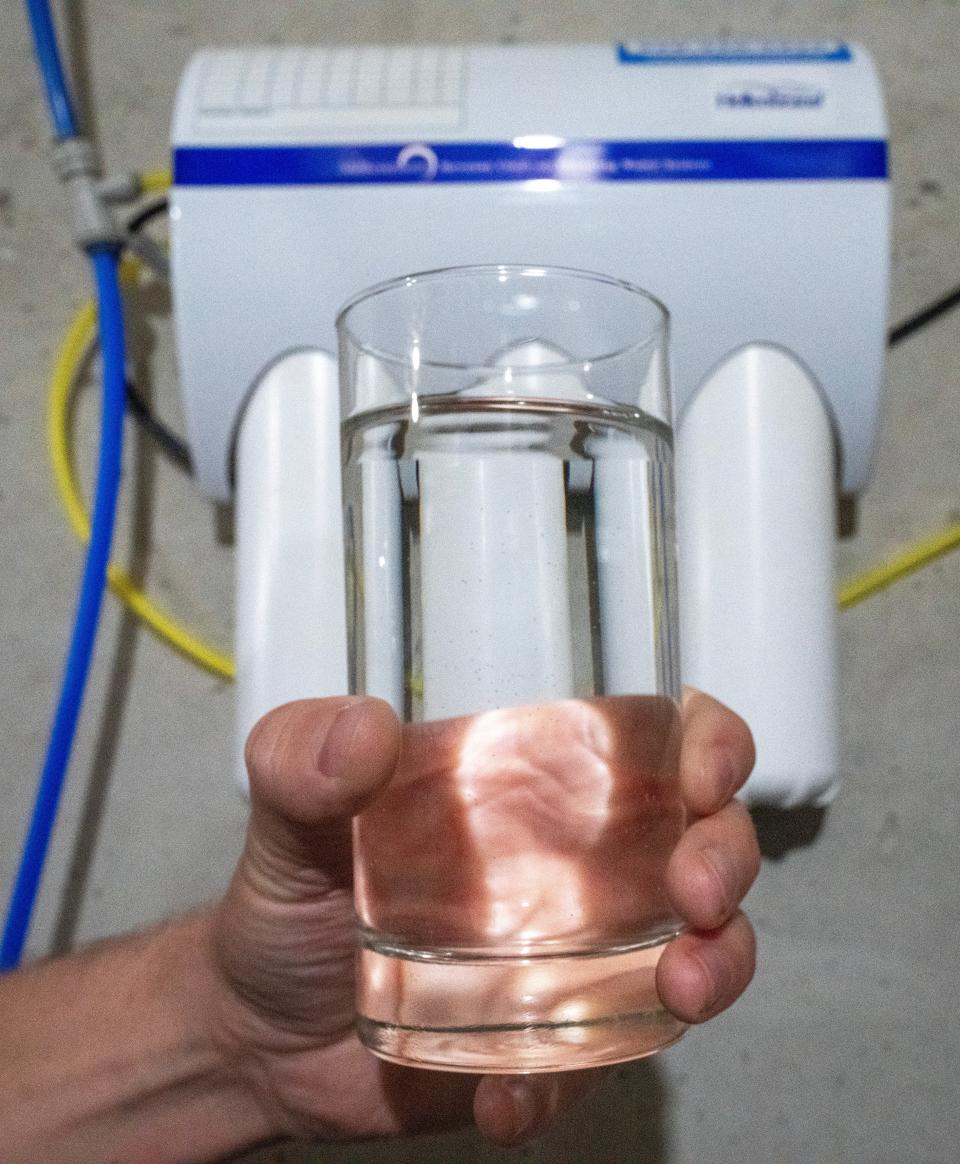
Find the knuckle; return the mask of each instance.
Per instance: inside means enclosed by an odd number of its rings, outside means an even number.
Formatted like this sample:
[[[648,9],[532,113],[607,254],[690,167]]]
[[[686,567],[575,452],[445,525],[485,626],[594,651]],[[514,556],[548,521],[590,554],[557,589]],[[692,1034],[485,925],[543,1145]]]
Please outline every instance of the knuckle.
[[[736,908],[738,887],[729,869],[724,868],[725,861],[718,860],[716,851],[712,853],[700,852],[700,863],[701,908],[704,920],[712,928],[720,924],[729,917]]]
[[[272,710],[261,717],[250,731],[245,744],[244,756],[252,790],[261,792],[274,786],[283,775],[285,742],[296,714],[297,704],[286,704]]]
[[[735,712],[724,707],[723,723],[716,726],[713,742],[714,746],[723,749],[728,753],[738,772],[741,783],[751,773],[756,761],[756,749],[752,732],[745,720]]]
[[[750,921],[742,911],[738,911],[732,923],[739,940],[738,960],[740,991],[744,990],[754,976],[757,960],[757,943],[755,931]]]
[[[738,911],[730,921],[721,938],[712,948],[709,964],[714,987],[713,996],[705,1017],[709,1018],[732,1005],[744,992],[754,976],[756,967],[756,943],[752,926],[743,913]]]
[[[738,899],[743,897],[754,883],[761,870],[761,854],[753,820],[748,808],[739,801],[735,801],[728,807],[736,829],[734,840],[737,846],[737,861],[740,875],[738,879]]]
[[[756,845],[756,834],[751,814],[748,806],[738,799],[733,799],[726,805],[723,811],[732,826],[736,831],[737,840],[747,841],[752,846]]]
[[[732,713],[735,721],[733,729],[738,738],[738,747],[743,759],[745,770],[745,775],[749,775],[756,763],[756,745],[752,731],[744,719],[735,713]]]
[[[755,878],[760,869],[761,855],[755,824],[749,807],[741,801],[735,799],[728,807],[737,829],[738,839],[742,847],[742,854],[746,868],[751,872],[751,881]]]

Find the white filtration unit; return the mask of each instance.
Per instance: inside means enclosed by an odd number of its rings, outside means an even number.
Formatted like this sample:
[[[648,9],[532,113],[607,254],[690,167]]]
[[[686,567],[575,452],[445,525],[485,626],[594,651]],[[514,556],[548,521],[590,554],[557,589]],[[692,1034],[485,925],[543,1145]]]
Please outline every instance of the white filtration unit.
[[[874,67],[863,48],[841,43],[720,43],[516,47],[258,48],[201,52],[191,61],[180,86],[173,128],[172,260],[180,369],[199,485],[214,499],[236,499],[238,743],[263,711],[291,698],[340,694],[347,688],[334,318],[341,303],[366,286],[410,272],[461,264],[502,263],[577,267],[627,279],[657,295],[671,310],[680,565],[682,677],[740,711],[757,736],[758,764],[745,798],[783,806],[830,801],[839,777],[834,546],[838,495],[864,488],[877,433],[885,341],[890,229],[885,114]],[[384,691],[399,681],[389,650],[382,661]]]

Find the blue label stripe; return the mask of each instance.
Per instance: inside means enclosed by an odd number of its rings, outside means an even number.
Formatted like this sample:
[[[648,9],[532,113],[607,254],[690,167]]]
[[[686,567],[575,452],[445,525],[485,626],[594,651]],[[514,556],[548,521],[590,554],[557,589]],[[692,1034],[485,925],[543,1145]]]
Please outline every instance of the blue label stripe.
[[[606,181],[744,181],[875,180],[887,178],[886,141],[873,139],[822,139],[818,140],[569,141],[559,148],[527,149],[505,142],[457,142],[404,144],[212,147],[181,147],[174,152],[174,180],[180,186],[447,184],[549,180],[571,183]]]
[[[847,44],[840,42],[829,42],[822,44],[780,43],[752,43],[721,42],[676,44],[666,43],[622,43],[617,47],[620,63],[643,65],[714,64],[765,64],[840,63],[852,60],[852,52]]]

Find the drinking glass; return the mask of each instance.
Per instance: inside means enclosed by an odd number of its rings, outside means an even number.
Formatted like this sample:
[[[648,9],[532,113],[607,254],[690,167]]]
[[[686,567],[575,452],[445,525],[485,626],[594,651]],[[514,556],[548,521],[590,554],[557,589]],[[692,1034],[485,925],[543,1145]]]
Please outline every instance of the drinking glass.
[[[389,1061],[449,1070],[499,1072],[564,1070],[638,1058],[677,1040],[684,1028],[660,1003],[654,982],[658,957],[680,928],[663,889],[666,864],[685,823],[677,776],[680,737],[676,582],[667,312],[654,297],[620,280],[574,270],[525,266],[490,266],[425,272],[375,287],[352,300],[338,316],[350,689],[387,700],[404,721],[401,761],[388,790],[355,819],[355,888],[359,930],[358,1030],[366,1046]]]

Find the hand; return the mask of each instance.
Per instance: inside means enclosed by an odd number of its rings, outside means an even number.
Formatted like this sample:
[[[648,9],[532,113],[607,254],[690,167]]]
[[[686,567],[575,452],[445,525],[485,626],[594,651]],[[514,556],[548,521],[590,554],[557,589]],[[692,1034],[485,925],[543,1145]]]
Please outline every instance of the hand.
[[[391,710],[380,701],[341,698],[288,704],[267,715],[255,728],[246,747],[253,803],[246,847],[228,893],[213,917],[213,939],[221,987],[213,1022],[218,1040],[243,1074],[277,1135],[349,1138],[440,1130],[474,1122],[489,1139],[508,1145],[533,1137],[587,1088],[598,1073],[482,1077],[399,1067],[379,1060],[362,1047],[354,1032],[354,914],[352,884],[351,818],[387,786],[397,764],[401,730]],[[708,697],[692,691],[685,696],[680,781],[691,822],[670,860],[666,882],[673,905],[691,928],[667,948],[658,967],[657,982],[663,1003],[685,1022],[705,1021],[731,1004],[745,988],[753,974],[754,938],[738,906],[756,874],[760,860],[749,814],[732,798],[753,767],[753,747],[749,732],[739,718]]]

